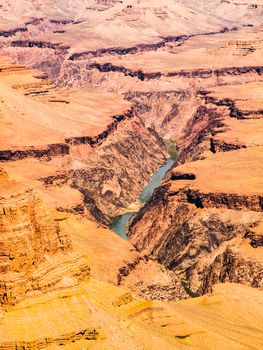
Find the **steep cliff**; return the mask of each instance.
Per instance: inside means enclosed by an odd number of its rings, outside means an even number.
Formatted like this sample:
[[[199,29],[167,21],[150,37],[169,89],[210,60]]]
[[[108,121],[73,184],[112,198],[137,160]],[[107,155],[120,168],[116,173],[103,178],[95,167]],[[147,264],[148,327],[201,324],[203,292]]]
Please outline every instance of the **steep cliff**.
[[[174,302],[174,300],[186,296],[176,275],[171,271],[167,271],[158,263],[137,252],[130,244],[106,229],[105,229],[79,215],[47,210],[36,190],[25,190],[24,185],[13,180],[2,170],[0,174],[1,195],[1,251],[0,292],[1,298],[0,349],[26,348],[31,349],[46,349],[55,348],[82,349],[86,347],[100,348],[129,349],[183,349],[200,347],[205,350],[211,349],[211,344],[234,349],[240,343],[245,349],[253,339],[254,348],[259,349],[262,344],[259,306],[262,293],[249,287],[241,289],[239,285],[216,286],[212,294],[198,299]],[[257,324],[247,335],[240,331],[240,327],[248,327],[251,320]],[[241,322],[237,321],[245,308],[253,314],[247,319],[243,317]],[[168,299],[173,302],[143,300],[137,296],[151,298]],[[227,332],[223,325],[229,325]]]
[[[111,217],[124,210],[136,201],[140,192],[155,171],[157,167],[163,164],[168,154],[163,141],[154,130],[146,128],[141,119],[135,117],[132,121],[121,126],[94,152],[92,166],[88,166],[71,171],[71,176],[73,180],[73,186],[83,193],[84,197],[84,202],[98,221],[107,223],[111,223]],[[76,153],[75,159],[82,159],[82,155],[85,151],[85,146],[77,147],[72,151]]]
[[[185,294],[176,275],[171,271],[167,271],[158,263],[137,252],[130,244],[106,229],[75,214],[47,210],[36,191],[24,189],[23,185],[11,179],[4,171],[0,172],[1,195],[1,225],[2,233],[1,256],[6,258],[2,260],[0,277],[1,297],[0,349],[26,348],[31,349],[45,349],[54,348],[82,349],[87,346],[95,348],[134,349],[183,349],[199,347],[206,350],[215,345],[234,349],[241,344],[246,349],[253,340],[254,347],[260,350],[262,343],[261,311],[259,307],[262,297],[258,290],[233,284],[215,286],[213,293],[201,298],[174,302],[175,298],[181,298]],[[240,327],[248,328],[252,321],[257,325],[247,333],[240,331]],[[170,299],[170,303],[163,301],[140,299],[138,295],[149,298]],[[248,318],[244,317],[244,307],[252,313]],[[125,286],[128,290],[119,286]]]
[[[72,247],[68,236],[63,233],[43,204],[37,192],[31,189],[25,190],[22,185],[9,179],[5,173],[2,173],[1,180],[1,194],[5,196],[1,198],[0,203],[1,207],[0,222],[1,246],[0,285],[0,295],[1,305],[12,305],[24,299],[34,295],[38,295],[67,286],[75,284],[89,275],[89,270],[85,258],[77,254],[71,253]]]
[[[180,142],[181,152],[178,162],[167,175],[161,187],[157,189],[149,202],[140,210],[131,223],[128,234],[131,241],[138,249],[155,258],[169,268],[184,276],[188,282],[191,289],[201,294],[211,290],[213,283],[231,281],[250,285],[262,289],[262,246],[261,242],[262,212],[262,183],[261,179],[262,149],[262,120],[260,116],[255,119],[236,119],[231,113],[231,108],[224,107],[209,104],[211,100],[207,104],[199,108],[185,129],[185,133]],[[261,84],[249,84],[245,86],[220,87],[213,94],[221,94],[233,98],[238,95],[247,99],[245,104],[238,101],[240,110],[244,106],[252,109],[251,118],[255,118],[255,111],[260,109],[259,100],[253,94],[253,88],[262,89]]]
[[[0,4],[0,165],[0,251],[0,349],[56,349],[172,350],[251,349],[262,350],[263,230],[262,153],[263,149],[262,60],[262,1],[179,0],[77,0],[73,1],[5,0]],[[134,216],[128,232],[129,241],[124,240],[109,229],[113,217],[139,207],[139,193],[168,156],[166,145],[178,146],[180,153],[179,158],[145,206]]]
[[[100,92],[96,90],[61,90],[40,77],[34,77],[34,73],[21,66],[15,66],[7,60],[3,60],[0,74],[2,78],[0,87],[3,98],[1,114],[3,116],[2,121],[0,152],[0,161],[5,162],[5,168],[16,176],[19,167],[20,180],[27,182],[30,176],[32,186],[36,187],[49,196],[56,198],[55,208],[69,210],[86,211],[98,221],[106,225],[111,225],[111,217],[126,209],[135,202],[140,192],[155,171],[166,159],[168,152],[162,139],[155,130],[146,126],[139,113],[135,111],[130,102],[125,100],[119,95]],[[63,201],[63,190],[69,193],[69,199]],[[37,108],[39,118],[34,118],[34,112]],[[66,204],[71,197],[72,201]]]

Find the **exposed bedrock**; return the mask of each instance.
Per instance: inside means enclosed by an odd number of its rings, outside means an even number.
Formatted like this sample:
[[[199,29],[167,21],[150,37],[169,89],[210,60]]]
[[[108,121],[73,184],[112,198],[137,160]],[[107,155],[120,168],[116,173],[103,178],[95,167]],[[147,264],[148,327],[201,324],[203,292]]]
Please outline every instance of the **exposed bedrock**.
[[[7,307],[14,305],[25,299],[29,300],[33,297],[43,297],[47,293],[58,292],[64,289],[72,290],[81,282],[87,280],[89,276],[130,289],[135,295],[149,299],[169,299],[185,298],[186,295],[177,276],[171,271],[166,270],[163,266],[139,253],[134,248],[130,243],[122,239],[109,230],[85,218],[82,212],[78,215],[54,210],[50,211],[42,201],[40,191],[25,189],[22,183],[18,183],[8,176],[6,172],[0,170],[0,183],[2,196],[0,200],[0,233],[1,237],[0,252],[0,307]],[[56,179],[50,178],[48,183],[53,183]],[[140,281],[143,273],[144,280]]]
[[[135,216],[129,228],[128,235],[131,242],[140,251],[147,255],[155,258],[167,267],[184,276],[188,282],[191,289],[201,294],[209,292],[215,283],[230,281],[245,284],[263,289],[262,234],[261,230],[263,217],[263,198],[258,182],[260,177],[257,163],[260,159],[261,150],[256,147],[250,147],[245,143],[241,145],[237,137],[229,137],[230,133],[227,123],[232,117],[227,107],[207,103],[198,107],[183,129],[178,144],[181,151],[177,164],[168,172],[162,184],[154,193],[151,199]],[[216,135],[221,135],[220,142],[214,139]],[[224,141],[224,132],[228,132],[228,138]],[[243,119],[237,122],[243,123]],[[251,179],[248,184],[247,178]]]
[[[53,157],[61,156],[69,154],[69,146],[66,144],[53,144],[43,148],[32,147],[23,149],[15,150],[1,150],[0,153],[0,161],[12,161],[19,160],[25,158],[45,158],[50,159]]]
[[[59,162],[63,157],[67,159],[66,169],[62,169],[56,173],[43,177],[39,176],[38,180],[50,191],[64,185],[68,185],[83,193],[84,202],[75,207],[74,211],[83,213],[85,206],[94,218],[104,225],[110,225],[112,217],[127,209],[131,204],[136,203],[138,196],[153,174],[165,161],[169,155],[163,140],[154,129],[146,127],[144,123],[131,109],[126,112],[121,115],[117,115],[112,118],[113,122],[101,133],[93,137],[89,136],[73,137],[65,140],[65,144],[50,146],[44,149],[35,149],[31,147],[24,150],[9,150],[0,152],[0,160],[5,161],[14,161],[26,158],[36,158],[44,162]],[[59,210],[63,210],[63,203],[60,204]]]
[[[6,37],[6,38],[11,36],[15,36],[18,32],[19,33],[27,32],[29,30],[25,27],[20,27],[16,28],[4,31],[0,31],[0,37],[3,36],[1,37]]]
[[[207,86],[217,84],[219,79],[221,83],[227,82],[230,80],[235,81],[237,77],[243,76],[244,79],[251,80],[260,80],[263,70],[263,66],[227,67],[219,69],[197,69],[176,71],[176,70],[165,73],[157,71],[144,71],[141,69],[133,69],[120,65],[114,64],[110,62],[102,63],[87,61],[73,62],[69,61],[64,63],[61,71],[62,73],[59,79],[60,83],[65,82],[67,77],[70,73],[71,70],[79,73],[69,79],[69,83],[72,79],[76,82],[80,83],[81,79],[80,75],[86,75],[82,70],[93,71],[97,71],[101,74],[118,73],[122,76],[135,78],[141,81],[148,81],[157,80],[161,78],[165,79],[170,78],[182,79],[190,82],[197,79],[202,81],[207,80],[209,81],[203,83]]]
[[[254,118],[254,119],[258,118],[262,118],[263,114],[263,110],[262,109],[256,110],[241,110],[236,106],[236,102],[228,98],[224,99],[218,99],[201,92],[201,95],[204,95],[204,100],[205,98],[206,103],[210,103],[215,105],[218,106],[224,106],[228,107],[229,111],[229,116],[233,118],[240,119],[247,119]]]
[[[73,332],[62,334],[57,337],[51,337],[45,338],[29,341],[9,341],[1,343],[1,349],[15,350],[19,348],[24,349],[40,349],[38,350],[44,349],[52,344],[51,346],[70,346],[76,342],[81,341],[90,341],[90,340],[94,341],[98,339],[101,335],[99,333],[96,329],[88,328],[90,329],[84,329],[80,331]]]
[[[135,116],[134,111],[133,109],[128,109],[124,114],[120,115],[112,116],[113,122],[107,126],[106,130],[105,130],[96,136],[94,137],[85,136],[68,138],[65,140],[67,144],[74,145],[88,144],[93,147],[94,146],[101,143],[102,141],[106,140],[108,136],[116,130],[117,130],[118,125],[126,120],[133,118]]]
[[[141,43],[137,45],[129,47],[118,47],[104,48],[96,50],[93,50],[75,53],[68,58],[71,61],[87,59],[89,58],[116,55],[120,56],[145,52],[150,51],[155,51],[159,49],[163,48],[168,44],[174,43],[178,46],[180,46],[186,41],[192,38],[200,36],[212,36],[220,33],[224,33],[232,30],[236,30],[236,28],[227,28],[225,27],[220,30],[216,31],[197,34],[185,35],[186,34],[174,36],[173,35],[165,36],[161,36],[162,40],[158,42],[149,44],[145,43]]]
[[[62,156],[70,154],[70,148],[77,145],[83,145],[87,144],[93,147],[102,143],[109,135],[115,131],[120,124],[126,120],[134,117],[134,112],[132,108],[121,115],[112,116],[112,123],[110,123],[104,131],[100,133],[96,136],[77,136],[65,139],[65,143],[57,144],[51,144],[44,147],[31,146],[29,147],[23,147],[22,149],[4,150],[0,150],[0,161],[14,161],[19,160],[25,158],[42,158],[50,160],[51,158],[56,157]]]
[[[124,94],[125,98],[133,103],[134,109],[142,118],[147,126],[154,128],[162,137],[169,139],[178,140],[180,137],[182,129],[186,125],[188,118],[189,120],[199,104],[194,99],[193,93],[189,90],[185,90],[175,90],[153,91],[148,92],[140,91],[132,91]]]
[[[178,139],[178,146],[180,150],[180,156],[177,163],[184,163],[188,161],[192,161],[202,159],[205,151],[209,150],[212,152],[211,146],[211,142],[212,136],[218,134],[216,133],[222,132],[222,128],[224,128],[224,118],[221,112],[212,106],[200,105],[190,117],[184,126]]]
[[[1,236],[0,255],[0,304],[11,305],[32,295],[39,295],[46,292],[75,284],[80,280],[89,276],[89,268],[87,264],[86,258],[71,252],[71,243],[68,236],[62,232],[43,204],[37,192],[29,189],[18,193],[14,195],[7,195],[0,199],[0,232]]]
[[[228,67],[217,69],[195,69],[190,71],[184,70],[176,72],[171,72],[167,73],[167,77],[178,76],[190,78],[193,77],[206,79],[208,78],[212,78],[213,76],[222,77],[229,75],[229,76],[233,76],[238,75],[236,76],[251,74],[262,75],[263,71],[263,67],[261,66],[248,66],[238,67],[232,66],[234,67]]]
[[[1,245],[1,272],[13,271],[17,272],[26,271],[34,266],[36,266],[44,260],[44,255],[47,253],[53,254],[60,249],[64,249],[64,245],[60,239],[55,225],[51,218],[44,209],[41,201],[37,193],[32,190],[28,190],[20,194],[14,195],[9,198],[1,198],[0,202],[1,206],[1,232],[2,236]]]
[[[239,83],[241,76],[243,82],[256,81],[260,81],[262,77],[263,67],[258,65],[240,66],[236,67],[232,66],[215,69],[205,69],[201,68],[180,70],[175,67],[168,72],[159,70],[154,66],[146,70],[143,66],[125,66],[125,62],[119,61],[110,55],[100,60],[93,57],[75,61],[67,60],[65,54],[59,68],[59,74],[54,77],[50,76],[51,79],[55,79],[60,86],[89,86],[98,87],[109,90],[127,93],[139,91],[149,91],[153,92],[153,86],[158,83],[158,89],[163,90],[162,84],[166,90],[171,90],[183,86],[185,90],[196,89],[219,85]]]
[[[150,202],[143,207],[132,222],[128,234],[131,241],[139,250],[155,257],[162,263],[179,274],[183,273],[189,282],[192,289],[200,293],[204,293],[211,290],[211,286],[215,283],[227,281],[238,282],[255,286],[254,277],[259,280],[258,286],[263,288],[262,281],[263,261],[253,261],[253,247],[260,246],[261,236],[254,234],[251,229],[262,221],[262,198],[255,196],[248,197],[223,194],[202,194],[185,190],[174,193],[170,193],[168,183],[156,190]],[[242,244],[249,246],[250,254],[242,254],[243,250],[233,258],[236,265],[244,265],[252,268],[237,269],[230,263],[223,263],[226,253],[236,246],[235,237],[242,239]],[[223,264],[233,272],[228,274],[223,274]],[[192,178],[191,174],[184,174],[183,178]],[[258,277],[253,276],[256,269]],[[214,276],[217,267],[217,278]],[[177,177],[177,181],[181,179]]]
[[[105,48],[97,50],[93,50],[74,54],[69,57],[69,60],[73,61],[85,59],[94,57],[98,57],[110,55],[122,55],[135,54],[141,52],[151,51],[155,51],[161,48],[165,47],[166,43],[171,43],[173,42],[179,45],[181,44],[190,37],[186,35],[181,35],[179,36],[170,36],[164,37],[162,41],[156,43],[150,44],[138,44],[138,45],[126,48],[117,47],[109,48]]]
[[[28,67],[44,72],[46,78],[50,80],[55,81],[60,74],[61,66],[64,60],[66,52],[66,49],[58,46],[53,48],[53,44],[33,42],[31,47],[28,42],[19,47],[15,46],[9,46],[2,49],[2,54],[9,57],[18,64],[26,65]]]
[[[221,152],[226,152],[231,150],[235,150],[243,148],[245,148],[248,146],[239,143],[235,143],[231,142],[231,143],[224,141],[220,140],[216,140],[212,137],[211,136],[210,143],[210,150],[212,153]]]
[[[214,260],[207,266],[205,266],[201,263],[196,265],[195,270],[196,270],[191,279],[191,284],[195,286],[195,281],[201,273],[203,275],[201,284],[198,291],[203,294],[211,291],[212,285],[224,282],[231,282],[249,285],[255,288],[263,289],[263,263],[257,257],[257,252],[254,252],[256,257],[253,257],[253,252],[251,248],[243,243],[235,242],[233,239],[233,243],[228,244],[224,250],[219,252],[216,252]],[[247,251],[251,253],[247,256]]]
[[[56,49],[61,49],[66,50],[70,48],[69,46],[63,46],[59,44],[46,41],[27,40],[19,40],[15,41],[12,41],[11,44],[12,47],[27,47],[31,48],[36,47],[43,49],[45,48]]]
[[[248,149],[248,145],[237,137],[225,139],[218,137],[229,128],[224,118],[242,121],[252,116],[260,119],[263,110],[251,111],[238,108],[235,101],[227,98],[222,100],[210,97],[208,93],[196,94],[200,87],[230,84],[236,82],[259,81],[262,77],[263,69],[255,61],[235,67],[231,61],[228,66],[222,68],[200,69],[198,65],[184,69],[173,67],[159,72],[156,65],[146,69],[122,63],[116,56],[124,56],[146,51],[155,51],[165,47],[165,42],[175,42],[175,46],[183,44],[187,36],[165,38],[157,44],[142,44],[135,47],[103,49],[74,54],[67,59],[69,46],[53,43],[48,40],[13,40],[11,46],[4,49],[18,61],[44,71],[48,77],[64,88],[72,86],[99,87],[103,90],[121,92],[133,105],[133,109],[123,114],[113,117],[114,121],[96,136],[77,135],[67,138],[59,151],[45,154],[46,150],[4,151],[1,160],[17,160],[25,157],[48,158],[66,155],[70,158],[71,163],[65,175],[59,174],[42,179],[45,186],[50,187],[65,183],[82,192],[85,207],[99,223],[110,226],[112,217],[125,211],[131,204],[135,204],[140,192],[151,176],[166,159],[167,151],[161,137],[176,140],[181,153],[177,165],[204,159],[208,156]],[[253,231],[262,220],[262,196],[254,192],[245,194],[220,190],[205,190],[192,187],[187,184],[177,189],[172,188],[173,182],[198,181],[198,175],[193,171],[177,171],[175,166],[166,176],[162,186],[156,190],[153,197],[137,214],[130,227],[129,236],[136,248],[153,257],[176,273],[185,275],[192,290],[202,293],[210,291],[213,284],[226,281],[239,282],[262,288],[262,262],[254,252],[262,248],[262,235]],[[140,260],[123,265],[118,276],[120,285]],[[74,211],[83,214],[85,210],[81,202]],[[163,291],[147,289],[146,293],[157,295]],[[239,239],[242,246],[238,251],[234,249]],[[36,61],[31,57],[34,51],[39,56]],[[67,24],[55,22],[57,26]]]
[[[135,117],[134,119],[123,124],[102,144],[99,147],[94,149],[94,166],[88,164],[80,169],[72,170],[71,175],[73,182],[73,186],[84,194],[84,200],[86,205],[98,221],[104,224],[110,224],[112,216],[123,210],[136,201],[139,194],[157,168],[163,163],[168,155],[166,148],[163,141],[153,129],[147,129],[144,124],[139,118]],[[79,158],[85,157],[85,150],[80,146],[75,146]]]
[[[51,193],[51,197],[58,198],[65,187],[69,192],[68,199],[73,194],[73,199],[68,206],[62,201],[52,201],[56,209],[63,210],[73,210],[86,215],[84,204],[96,220],[105,225],[111,225],[111,217],[127,209],[131,204],[135,204],[141,191],[158,168],[164,163],[168,156],[168,151],[162,139],[154,129],[144,123],[140,116],[128,101],[123,101],[124,107],[116,105],[110,101],[114,108],[110,107],[111,114],[107,115],[106,108],[102,105],[102,116],[105,112],[105,121],[103,125],[99,125],[104,119],[100,121],[96,120],[97,110],[93,115],[94,101],[91,108],[87,117],[80,115],[81,125],[88,125],[77,130],[72,126],[66,132],[58,126],[58,134],[54,139],[62,142],[47,145],[39,140],[28,141],[27,147],[22,144],[15,146],[8,140],[0,152],[0,161],[5,162],[4,166],[12,168],[16,161],[22,165],[22,177],[26,172],[23,164],[32,162],[32,168],[36,167],[36,171],[29,169],[35,182],[37,189],[40,185],[42,191]],[[34,79],[23,84],[19,81],[11,86],[16,92],[21,90],[27,95],[26,102],[41,101],[41,105],[47,114],[46,104],[55,109],[63,109],[63,113],[68,113],[70,117],[66,120],[73,120],[70,109],[74,113],[74,102],[70,103],[70,99],[55,96],[63,92],[44,80],[38,80]],[[8,77],[8,73],[26,74],[20,66],[4,66],[3,75]],[[64,94],[73,94],[70,90]],[[42,169],[48,170],[42,175]],[[42,121],[46,123],[46,118]],[[47,132],[44,136],[46,140]],[[30,145],[31,141],[34,146]]]

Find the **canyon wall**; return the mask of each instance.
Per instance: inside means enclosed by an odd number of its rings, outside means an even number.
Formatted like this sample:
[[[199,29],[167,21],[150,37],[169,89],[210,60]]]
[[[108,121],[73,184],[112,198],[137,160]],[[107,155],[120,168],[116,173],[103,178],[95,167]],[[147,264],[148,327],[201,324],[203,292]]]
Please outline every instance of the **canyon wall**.
[[[239,1],[95,0],[56,1],[18,0],[0,3],[0,331],[0,349],[112,349],[116,350],[203,349],[262,349],[263,232],[262,153],[263,114],[262,95],[262,21],[263,7],[260,0]],[[152,176],[167,159],[169,145],[180,155],[148,202],[141,208],[139,195]],[[126,241],[110,230],[113,216],[140,208],[131,220]]]
[[[5,174],[0,178],[6,177],[1,182],[1,192],[3,193],[7,188],[15,194],[6,193],[1,199],[1,215],[0,219],[1,227],[1,257],[0,280],[0,299],[1,305],[13,305],[31,296],[46,293],[52,290],[58,290],[64,286],[79,283],[77,282],[89,276],[89,270],[85,258],[72,253],[72,246],[69,237],[60,231],[59,227],[54,220],[43,203],[39,195],[35,190],[29,189],[25,190],[19,185],[8,179]]]
[[[8,61],[3,61],[1,73],[3,83],[2,90],[6,93],[3,107],[7,117],[10,112],[10,105],[14,96],[24,123],[19,136],[18,131],[21,121],[18,114],[10,127],[11,138],[6,136],[3,128],[2,142],[0,152],[0,159],[7,168],[12,168],[21,163],[21,175],[26,180],[29,170],[35,180],[34,186],[40,186],[51,193],[56,192],[58,187],[65,185],[78,192],[82,200],[75,201],[72,209],[85,210],[96,220],[105,225],[110,225],[112,217],[136,202],[139,194],[150,178],[168,156],[168,152],[162,139],[154,129],[146,125],[141,116],[133,107],[131,103],[114,94],[109,98],[106,93],[73,91],[65,91],[53,85],[21,66],[14,66]],[[34,120],[33,126],[28,119],[36,105],[36,101],[39,108],[39,117]],[[39,137],[32,137],[34,129],[39,131]],[[63,211],[63,202],[55,207]],[[68,117],[61,120],[61,112]],[[27,141],[28,145],[20,141],[24,137]],[[19,84],[19,77],[26,80]],[[104,96],[107,101],[105,107],[103,103]],[[50,107],[54,112],[49,115]],[[97,109],[93,115],[94,105]],[[33,163],[30,170],[28,164]],[[15,138],[19,138],[15,144]],[[47,169],[44,173],[42,168]]]
[[[262,209],[262,193],[260,183],[261,143],[260,139],[262,123],[261,115],[257,111],[257,102],[244,92],[249,85],[240,87],[217,88],[224,96],[240,94],[248,97],[244,107],[252,109],[251,113],[245,113],[247,120],[232,114],[232,103],[211,103],[212,99],[207,99],[203,106],[199,107],[185,129],[184,136],[179,140],[180,156],[177,163],[167,175],[161,186],[155,190],[152,198],[138,213],[133,219],[128,232],[130,241],[140,250],[153,257],[185,278],[190,288],[199,294],[207,293],[215,283],[228,281],[246,284],[262,289]],[[251,88],[259,85],[252,83]]]

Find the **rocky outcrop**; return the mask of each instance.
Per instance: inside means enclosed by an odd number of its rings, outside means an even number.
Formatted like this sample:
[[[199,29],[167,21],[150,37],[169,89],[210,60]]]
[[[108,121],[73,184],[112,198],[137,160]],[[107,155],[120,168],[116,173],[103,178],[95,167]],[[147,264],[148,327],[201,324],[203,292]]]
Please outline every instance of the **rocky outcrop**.
[[[65,173],[60,173],[55,175],[51,175],[47,177],[39,178],[39,180],[43,182],[45,185],[46,186],[53,186],[53,185],[57,186],[61,186],[67,183],[68,183],[69,179],[69,175],[66,171]]]
[[[206,270],[199,271],[199,265],[197,268],[198,273],[204,274],[201,285],[199,288],[199,293],[203,294],[211,291],[211,286],[217,283],[223,283],[231,281],[233,283],[238,283],[246,285],[250,285],[256,288],[263,289],[263,266],[262,261],[257,261],[257,259],[253,259],[252,257],[244,258],[244,253],[241,248],[239,249],[238,245],[228,245],[223,252],[217,255],[213,262],[209,266]]]
[[[238,128],[242,129],[245,118],[239,119],[233,124],[227,122],[233,117],[229,108],[233,103],[226,98],[222,103],[218,104],[208,101],[203,105],[199,106],[196,111],[186,125],[177,145],[181,148],[179,159],[171,171],[167,173],[162,185],[156,190],[150,200],[134,217],[129,228],[128,235],[132,244],[149,257],[153,257],[170,269],[183,276],[189,289],[199,294],[210,292],[214,283],[231,282],[241,283],[263,289],[263,276],[262,247],[262,235],[260,229],[263,218],[263,200],[260,182],[259,170],[261,147],[249,143],[251,138],[242,139],[237,132]],[[247,130],[247,135],[251,132],[254,138],[261,131],[254,127]],[[250,104],[258,106],[256,101]]]
[[[229,143],[224,141],[213,139],[215,138],[211,137],[210,142],[210,150],[212,153],[221,152],[225,152],[233,150],[237,150],[242,148],[246,148],[247,146],[243,144],[230,142]]]
[[[58,49],[63,50],[67,50],[71,47],[55,43],[42,41],[24,40],[15,40],[17,41],[12,41],[11,44],[12,47],[28,47],[30,48],[37,47],[41,49],[45,49],[47,48],[55,50]]]
[[[43,350],[51,344],[56,346],[66,346],[82,340],[92,340],[94,341],[98,339],[99,335],[98,331],[95,329],[85,329],[74,333],[73,332],[66,334],[61,334],[60,337],[55,338],[49,337],[51,338],[45,338],[32,341],[28,341],[6,342],[0,344],[0,349],[3,350],[7,349],[14,350],[19,348],[24,349],[36,349]]]
[[[198,208],[207,208],[211,207],[216,208],[224,208],[237,210],[241,210],[246,209],[256,211],[263,211],[263,197],[259,195],[250,195],[252,196],[244,195],[238,195],[234,193],[229,193],[202,193],[196,190],[187,189],[181,193],[177,192],[170,192],[168,196],[179,195],[181,200],[194,204]],[[184,177],[187,179],[193,180],[194,178],[193,174],[188,175]],[[177,180],[183,178],[172,175],[172,179]]]
[[[120,267],[117,275],[117,279],[116,283],[118,286],[122,285],[134,289],[139,296],[151,300],[168,300],[173,301],[176,299],[183,299],[187,297],[187,294],[184,290],[182,284],[180,280],[172,271],[160,269],[158,265],[155,261],[149,260],[147,256],[140,254],[133,260],[127,262],[127,263]],[[130,279],[134,278],[133,275],[138,275],[143,268],[145,272],[146,281],[140,281],[140,287],[139,285],[134,288],[129,280]],[[155,281],[153,277],[148,282],[147,270],[145,270],[145,266],[150,270],[152,270],[153,274],[157,279],[160,278],[160,281]]]
[[[27,190],[26,192],[1,199],[1,257],[1,273],[6,273],[9,271],[17,272],[28,271],[33,267],[44,261],[44,257],[46,253],[53,254],[59,250],[64,250],[69,248],[68,243],[64,238],[60,236],[54,223],[43,207],[42,202],[36,192],[32,190]]]
[[[180,156],[177,163],[184,163],[188,161],[192,161],[204,158],[203,157],[203,153],[207,150],[209,150],[214,153],[213,143],[211,143],[212,135],[216,135],[218,132],[222,132],[222,128],[224,128],[223,116],[220,112],[214,108],[211,108],[211,106],[206,106],[202,105],[197,108],[195,112],[192,116],[187,122],[184,128],[178,141],[178,146],[180,150]]]
[[[176,90],[154,91],[146,92],[142,91],[128,92],[124,94],[125,98],[132,102],[135,111],[144,121],[147,126],[154,127],[159,134],[166,139],[179,140],[181,130],[191,116],[192,112],[191,107],[193,103],[193,97],[190,90]],[[189,109],[185,109],[187,105]]]
[[[74,21],[69,19],[50,19],[50,23],[52,23],[58,25],[66,25],[72,23],[74,23]]]
[[[67,286],[72,286],[89,275],[89,269],[86,259],[77,254],[70,253],[71,245],[69,238],[62,232],[57,224],[44,207],[37,193],[31,190],[27,190],[11,197],[1,198],[0,203],[1,207],[0,214],[0,232],[1,236],[0,253],[1,258],[0,269],[0,303],[3,305],[12,305],[24,299],[33,295],[38,295]]]
[[[139,44],[135,46],[125,48],[123,47],[118,47],[104,48],[96,50],[87,51],[85,52],[75,53],[68,58],[72,61],[86,59],[94,57],[111,56],[118,55],[122,56],[123,55],[136,54],[141,52],[154,51],[159,50],[157,49],[163,48],[170,43],[174,43],[180,46],[186,41],[193,37],[204,36],[208,36],[226,32],[233,29],[224,28],[218,31],[197,34],[172,36],[173,35],[166,36],[162,36],[162,40],[156,43],[149,44],[143,43]]]
[[[254,285],[251,281],[255,278],[262,282],[262,274],[258,271],[258,278],[254,273],[255,269],[262,270],[263,266],[261,261],[252,262],[250,258],[243,258],[241,253],[241,257],[250,268],[241,273],[234,265],[225,263],[233,272],[228,279],[221,277],[213,280],[210,275],[214,273],[214,265],[219,258],[214,262],[213,256],[225,246],[232,250],[236,245],[235,237],[242,238],[246,243],[249,237],[255,237],[260,243],[260,238],[254,234],[249,236],[248,231],[262,220],[262,210],[260,198],[235,197],[235,195],[211,194],[201,195],[191,191],[187,190],[174,193],[170,191],[168,185],[164,185],[157,190],[151,200],[139,212],[131,224],[128,234],[131,241],[139,250],[144,251],[147,255],[156,257],[158,261],[180,274],[184,274],[191,289],[199,293],[204,293],[210,290],[214,283],[229,281],[242,283],[242,278],[245,284]],[[181,177],[176,176],[176,181],[180,181],[193,176],[185,176]],[[223,271],[216,264],[218,277]],[[258,246],[254,239],[254,247]],[[241,279],[237,277],[242,275]]]
[[[143,81],[146,79],[155,79],[160,78],[162,74],[159,72],[148,73],[144,72],[141,70],[134,70],[121,66],[115,65],[111,63],[106,63],[102,64],[98,63],[92,63],[87,66],[87,69],[95,69],[102,73],[115,72],[123,73],[126,76],[134,77],[139,79],[139,80]]]
[[[15,36],[18,32],[19,33],[27,32],[29,30],[25,27],[19,27],[17,28],[5,31],[0,31],[0,37],[2,36],[6,38],[11,36]]]
[[[260,232],[254,232],[253,229],[249,231],[246,235],[246,239],[247,237],[250,241],[250,243],[253,248],[262,247],[263,245],[263,235],[262,228],[260,228]]]
[[[156,169],[164,162],[167,156],[167,151],[163,141],[154,130],[146,128],[143,122],[139,118],[135,118],[128,124],[124,124],[116,130],[112,136],[101,145],[96,151],[98,154],[97,162],[92,167],[88,166],[84,168],[73,170],[70,175],[73,180],[73,187],[78,189],[84,196],[84,203],[89,209],[98,221],[104,224],[111,225],[111,217],[122,211],[127,207],[136,201],[139,194]],[[145,160],[141,162],[142,157]]]
[[[54,157],[62,156],[70,154],[70,147],[78,145],[87,144],[93,147],[96,145],[101,144],[110,134],[116,130],[119,124],[127,119],[134,117],[134,113],[132,109],[126,112],[125,114],[121,115],[112,116],[113,122],[107,126],[106,130],[94,137],[89,136],[73,137],[65,139],[65,144],[54,144],[48,145],[42,149],[35,146],[28,147],[23,150],[0,150],[0,161],[14,161],[26,158],[45,158],[49,160]]]
[[[65,140],[67,144],[71,145],[75,145],[88,144],[93,147],[96,145],[101,144],[111,133],[115,131],[120,123],[126,120],[134,117],[134,113],[133,109],[129,109],[125,114],[113,116],[113,118],[112,116],[113,122],[107,126],[106,130],[94,137],[87,136],[77,137],[68,138]]]
[[[228,67],[220,69],[205,69],[189,70],[173,71],[166,73],[156,71],[150,72],[146,72],[141,69],[139,70],[135,70],[128,68],[124,66],[117,65],[110,63],[91,63],[87,65],[87,69],[95,69],[102,73],[115,72],[121,73],[126,76],[135,77],[142,81],[147,80],[155,80],[161,77],[166,77],[170,78],[173,77],[194,79],[196,78],[205,79],[231,76],[229,77],[244,75],[257,75],[261,76],[263,72],[263,66],[255,66],[233,67]]]
[[[48,146],[41,149],[42,148],[30,147],[29,148],[23,147],[26,149],[22,150],[1,150],[0,153],[0,161],[13,161],[20,160],[26,158],[45,158],[50,160],[51,158],[65,155],[69,154],[70,149],[69,145],[65,144],[61,143],[63,144],[54,144],[48,145]]]
[[[263,115],[263,110],[240,110],[240,109],[236,107],[236,102],[230,99],[223,99],[221,100],[209,95],[205,94],[204,97],[206,103],[210,103],[215,105],[218,106],[224,106],[228,107],[229,111],[229,116],[233,118],[240,119],[261,118]]]
[[[181,35],[179,36],[171,36],[163,37],[165,38],[161,41],[157,43],[151,44],[139,44],[135,46],[126,48],[119,48],[117,47],[100,49],[95,51],[88,51],[74,54],[69,57],[69,60],[73,61],[82,59],[86,59],[94,57],[98,57],[112,55],[122,55],[135,54],[140,52],[151,51],[155,51],[163,47],[165,47],[166,43],[170,43],[173,42],[180,44],[189,38],[187,35]]]
[[[0,303],[2,307],[12,306],[26,299],[38,296],[42,296],[47,293],[60,290],[66,288],[71,288],[79,284],[80,281],[86,280],[89,276],[89,268],[86,257],[81,256],[77,254],[69,253],[64,255],[57,255],[53,257],[47,262],[38,265],[38,267],[33,271],[22,274],[24,273],[2,274],[0,276]]]
[[[236,76],[253,74],[260,75],[263,73],[263,67],[261,66],[248,66],[238,67],[232,66],[234,67],[228,67],[220,69],[204,69],[184,70],[172,72],[165,74],[169,77],[175,77],[175,76],[187,78],[198,78],[205,79],[214,77],[223,77],[228,75],[231,76]]]

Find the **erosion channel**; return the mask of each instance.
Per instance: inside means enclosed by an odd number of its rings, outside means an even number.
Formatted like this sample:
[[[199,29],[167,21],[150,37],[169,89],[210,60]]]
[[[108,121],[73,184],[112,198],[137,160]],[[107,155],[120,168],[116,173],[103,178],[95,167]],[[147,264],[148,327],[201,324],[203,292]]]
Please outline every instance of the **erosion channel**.
[[[172,166],[178,157],[178,152],[173,149],[170,148],[170,156],[162,166],[158,170],[152,177],[148,184],[144,188],[141,193],[139,197],[139,202],[141,206],[145,204],[150,198],[154,190],[160,185],[162,180],[166,173]],[[127,212],[121,215],[114,217],[112,227],[111,227],[114,232],[123,238],[128,239],[126,234],[130,218],[139,210],[139,207],[137,211]]]

